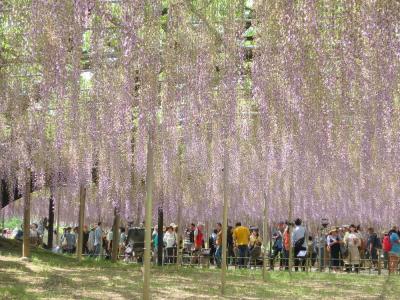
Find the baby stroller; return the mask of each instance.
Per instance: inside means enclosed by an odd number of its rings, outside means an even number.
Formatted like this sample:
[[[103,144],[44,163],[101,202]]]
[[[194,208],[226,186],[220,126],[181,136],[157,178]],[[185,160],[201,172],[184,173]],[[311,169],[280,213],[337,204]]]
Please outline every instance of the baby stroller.
[[[126,247],[124,255],[125,257],[124,261],[133,261],[135,258],[138,262],[142,262],[143,257],[144,253],[144,232],[145,234],[144,228],[134,227],[133,228],[129,228],[128,233],[128,235],[126,241]]]

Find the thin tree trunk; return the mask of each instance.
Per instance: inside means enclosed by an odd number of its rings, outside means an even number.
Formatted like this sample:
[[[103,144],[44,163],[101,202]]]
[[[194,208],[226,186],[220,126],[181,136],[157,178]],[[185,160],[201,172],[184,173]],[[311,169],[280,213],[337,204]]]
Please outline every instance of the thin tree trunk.
[[[119,231],[120,217],[119,213],[115,207],[114,210],[114,215],[113,230],[112,249],[112,262],[114,262],[115,263],[118,259],[119,239]]]
[[[228,196],[229,186],[229,156],[226,143],[225,143],[223,167],[223,209],[222,244],[222,252],[221,275],[221,294],[224,295],[226,287],[226,281],[227,259],[227,242],[228,220],[228,216],[229,200]]]
[[[31,173],[30,169],[26,169],[25,176],[24,200],[24,213],[23,240],[23,248],[22,255],[25,259],[30,257],[30,210],[31,194],[30,196],[31,190]]]
[[[291,236],[292,234],[291,228],[293,220],[293,194],[294,190],[293,189],[293,168],[291,168],[290,182],[289,195],[289,223],[290,223],[288,228],[289,236],[289,260],[288,265],[289,269],[289,273],[291,273],[292,269],[293,261],[293,253],[292,240]]]
[[[152,128],[150,128],[149,133],[149,138],[147,148],[147,163],[146,186],[146,199],[145,222],[145,234],[144,269],[143,300],[151,300],[150,291],[150,271],[151,249],[151,230],[152,220],[153,182],[154,178],[153,161],[154,157],[153,150],[153,139]]]
[[[269,228],[268,223],[268,210],[267,199],[267,195],[264,191],[263,195],[264,199],[264,213],[263,232],[263,241],[264,245],[263,264],[263,271],[262,273],[264,282],[266,279],[266,257],[267,245]]]
[[[178,227],[177,236],[177,258],[177,265],[180,265],[182,257],[181,256],[182,252],[179,251],[180,247],[180,243],[182,235],[182,208],[180,203],[178,205],[178,210],[177,223]],[[182,199],[179,199],[180,202]]]
[[[80,187],[80,199],[79,218],[79,227],[77,253],[78,262],[82,260],[83,238],[83,233],[84,219],[85,203],[86,193],[86,189],[83,184]]]
[[[61,246],[59,242],[60,242],[60,230],[59,232],[60,226],[60,212],[61,198],[63,194],[61,186],[58,190],[57,197],[57,227],[56,231],[57,233],[56,238],[58,247],[59,246]]]
[[[54,198],[53,189],[51,189],[51,192],[49,202],[49,207],[48,226],[48,238],[47,245],[48,249],[52,249],[53,247],[53,241],[54,223]]]

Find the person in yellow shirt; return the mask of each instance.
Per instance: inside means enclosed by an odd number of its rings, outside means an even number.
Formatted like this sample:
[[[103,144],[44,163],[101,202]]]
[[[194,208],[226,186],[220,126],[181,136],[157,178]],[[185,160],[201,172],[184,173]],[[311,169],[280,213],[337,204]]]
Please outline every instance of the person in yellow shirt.
[[[235,228],[233,232],[233,238],[235,246],[238,250],[238,262],[239,268],[244,268],[247,256],[250,233],[249,228],[246,227],[241,225],[241,222],[237,222]]]

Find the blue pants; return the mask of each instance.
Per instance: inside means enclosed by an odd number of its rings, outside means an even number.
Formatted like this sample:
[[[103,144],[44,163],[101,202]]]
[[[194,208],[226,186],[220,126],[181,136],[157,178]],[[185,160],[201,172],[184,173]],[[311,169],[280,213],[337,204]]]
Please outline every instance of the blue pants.
[[[94,255],[96,256],[100,255],[100,244],[96,244],[98,245],[95,245]]]
[[[222,256],[221,258],[222,254],[222,246],[218,246],[215,253],[215,259],[217,267],[220,267],[221,266]]]
[[[238,254],[239,258],[238,259],[238,263],[239,267],[244,267],[247,255],[247,251],[248,249],[247,245],[242,245],[238,246]]]

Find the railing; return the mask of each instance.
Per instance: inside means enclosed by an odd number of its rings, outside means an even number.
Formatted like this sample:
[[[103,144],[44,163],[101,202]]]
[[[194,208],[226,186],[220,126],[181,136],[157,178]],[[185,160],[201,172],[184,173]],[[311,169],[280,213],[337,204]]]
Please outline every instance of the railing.
[[[329,273],[336,272],[342,272],[366,274],[389,274],[389,256],[378,249],[377,256],[367,258],[361,257],[353,260],[351,257],[342,258],[339,254],[339,258],[332,258],[329,252],[325,252],[325,256],[322,260],[315,254],[304,257],[293,257],[291,262],[288,253],[282,251],[274,255],[265,255],[265,268],[271,271],[277,270],[282,271],[288,271],[291,266],[291,271],[316,272],[320,271]],[[189,267],[214,268],[219,267],[221,258],[217,258],[213,253],[210,253],[210,249],[194,250],[189,251],[180,249],[179,253],[176,252],[176,248],[164,248],[162,256],[162,266],[166,266],[177,265]],[[252,257],[227,256],[227,267],[231,269],[243,268],[252,269],[262,269],[264,264],[264,258],[263,255]],[[129,254],[123,253],[118,254],[118,258],[127,263],[142,263],[143,257],[143,251]],[[83,256],[87,257],[104,259],[111,258],[111,253],[102,248],[99,254],[92,253],[84,253]],[[152,263],[157,264],[157,252],[152,252]],[[63,254],[74,254],[74,251],[62,251]],[[399,266],[391,273],[399,274]]]

